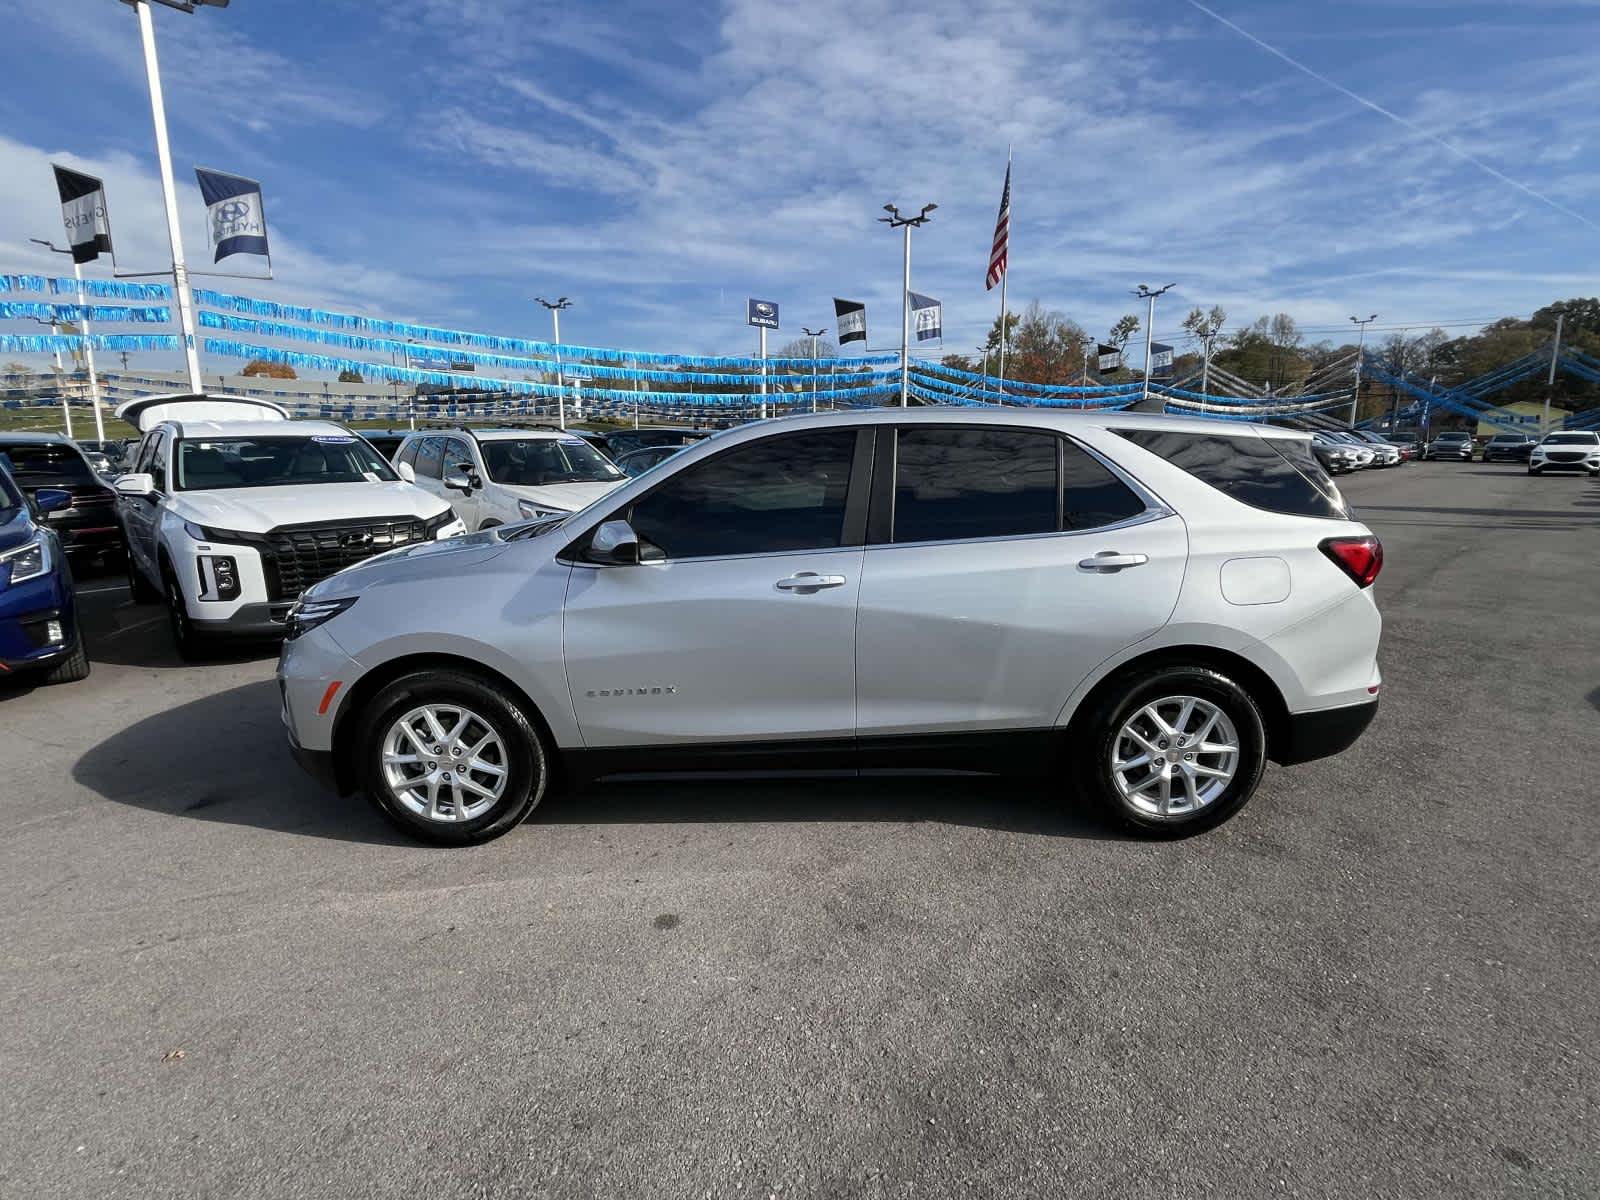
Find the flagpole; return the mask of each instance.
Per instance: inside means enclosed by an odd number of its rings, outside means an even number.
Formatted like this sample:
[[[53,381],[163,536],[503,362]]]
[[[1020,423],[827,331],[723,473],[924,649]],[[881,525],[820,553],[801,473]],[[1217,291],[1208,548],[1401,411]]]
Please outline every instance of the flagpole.
[[[73,267],[77,299],[85,314],[80,321],[94,413],[97,441],[104,442],[105,436],[100,391],[92,343],[92,332],[87,313],[88,306],[84,290],[80,264],[74,258]]]
[[[149,0],[131,0],[138,19],[148,83],[172,260],[172,272],[184,347],[186,367],[191,392],[198,394],[204,391],[197,350],[193,304],[184,254],[167,129],[167,125]]]
[[[1007,286],[1009,271],[1010,208],[1009,191],[1010,175],[1012,163],[1012,148],[1008,143],[1007,175],[1007,192],[1006,268],[1001,276],[1000,323],[999,353],[997,383],[997,401],[1003,405],[1004,398],[1005,362],[1007,342]]]
[[[908,407],[908,371],[910,312],[910,279],[911,225],[907,223],[903,227],[904,239],[903,268],[903,304],[901,338],[900,407]]]

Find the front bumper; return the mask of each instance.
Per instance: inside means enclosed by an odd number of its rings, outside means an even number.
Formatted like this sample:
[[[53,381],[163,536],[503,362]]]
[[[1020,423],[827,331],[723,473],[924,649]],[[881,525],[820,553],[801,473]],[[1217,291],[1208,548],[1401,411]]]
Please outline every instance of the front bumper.
[[[1370,724],[1378,710],[1378,700],[1332,709],[1290,715],[1283,736],[1274,741],[1272,759],[1282,765],[1294,765],[1339,754],[1355,743]]]
[[[340,782],[333,752],[328,750],[311,750],[300,745],[295,739],[292,732],[288,732],[287,739],[291,755],[300,767],[326,789],[342,795],[345,790]]]
[[[204,606],[198,603],[188,605],[190,622],[195,631],[208,637],[261,638],[282,638],[286,631],[286,618],[292,604],[276,602],[248,602],[237,605],[228,616],[217,619],[196,615],[197,610],[204,612]]]
[[[1537,470],[1550,470],[1583,471],[1591,472],[1600,471],[1600,461],[1584,459],[1568,460],[1531,459],[1529,468]]]

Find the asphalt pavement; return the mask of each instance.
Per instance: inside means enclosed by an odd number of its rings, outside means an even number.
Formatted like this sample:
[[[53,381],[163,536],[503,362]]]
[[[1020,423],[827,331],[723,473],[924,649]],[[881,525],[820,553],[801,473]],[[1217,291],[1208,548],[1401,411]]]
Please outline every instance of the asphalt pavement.
[[[0,1195],[22,1197],[495,1197],[1574,1196],[1600,1195],[1600,832],[1600,484],[1583,477],[1526,478],[1521,468],[1418,463],[1341,484],[1386,545],[1383,710],[1362,742],[1339,759],[1269,772],[1256,799],[1223,829],[1176,844],[1124,840],[1050,789],[971,778],[605,785],[549,801],[517,832],[471,851],[432,849],[400,840],[360,800],[327,797],[291,763],[283,746],[269,653],[185,667],[172,654],[159,608],[133,607],[114,577],[85,581],[93,675],[80,685],[1,691],[0,1008]]]

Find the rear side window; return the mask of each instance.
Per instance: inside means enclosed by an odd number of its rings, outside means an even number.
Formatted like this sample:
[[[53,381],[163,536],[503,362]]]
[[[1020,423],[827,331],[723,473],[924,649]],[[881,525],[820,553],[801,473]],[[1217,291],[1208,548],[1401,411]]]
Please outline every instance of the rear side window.
[[[1089,529],[1111,524],[1136,517],[1145,511],[1146,504],[1104,465],[1087,452],[1069,442],[1063,442],[1064,523],[1067,529]]]
[[[1052,532],[1058,528],[1057,495],[1057,438],[1049,434],[1007,430],[947,428],[911,428],[899,430],[895,486],[893,541],[907,542],[1012,536]]]
[[[1346,519],[1349,513],[1340,493],[1313,455],[1308,444],[1295,439],[1263,438],[1253,434],[1231,435],[1152,430],[1117,430],[1122,437],[1163,458],[1211,486],[1252,507],[1288,515]]]

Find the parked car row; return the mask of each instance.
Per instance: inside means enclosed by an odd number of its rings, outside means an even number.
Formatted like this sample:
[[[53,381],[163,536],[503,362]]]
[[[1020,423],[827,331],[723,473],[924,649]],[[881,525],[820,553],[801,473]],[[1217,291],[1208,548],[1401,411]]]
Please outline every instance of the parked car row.
[[[1343,431],[1331,430],[1317,430],[1312,433],[1312,450],[1323,467],[1331,474],[1339,474],[1371,467],[1396,467],[1408,459],[1401,447],[1374,433],[1360,430]]]
[[[1541,436],[1520,432],[1500,432],[1486,439],[1478,453],[1472,433],[1464,430],[1448,430],[1440,433],[1426,444],[1423,457],[1431,461],[1472,462],[1476,451],[1484,463],[1509,462],[1528,463],[1528,474],[1537,475],[1549,470],[1572,470],[1600,474],[1600,433],[1584,430],[1555,430]]]

